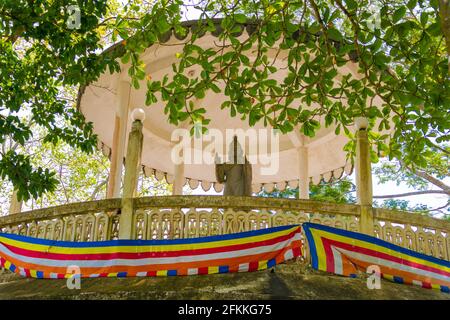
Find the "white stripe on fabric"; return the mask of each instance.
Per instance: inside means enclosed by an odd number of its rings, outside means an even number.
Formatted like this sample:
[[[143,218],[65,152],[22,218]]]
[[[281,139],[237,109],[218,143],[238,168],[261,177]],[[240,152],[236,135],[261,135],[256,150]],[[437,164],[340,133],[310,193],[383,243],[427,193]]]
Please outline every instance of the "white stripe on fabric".
[[[412,281],[413,285],[421,286],[422,288],[422,281],[414,280]]]
[[[331,246],[334,259],[335,271],[334,271],[336,274],[343,275],[343,266],[341,253],[333,246]]]
[[[247,272],[249,269],[249,263],[242,263],[244,264],[239,264],[238,272]]]
[[[189,275],[197,275],[198,273],[198,268],[188,268],[187,273]]]
[[[286,251],[284,255],[284,260],[289,260],[293,258],[294,257],[292,249],[290,249]]]
[[[147,272],[137,272],[136,275],[138,277],[146,277],[147,276]]]

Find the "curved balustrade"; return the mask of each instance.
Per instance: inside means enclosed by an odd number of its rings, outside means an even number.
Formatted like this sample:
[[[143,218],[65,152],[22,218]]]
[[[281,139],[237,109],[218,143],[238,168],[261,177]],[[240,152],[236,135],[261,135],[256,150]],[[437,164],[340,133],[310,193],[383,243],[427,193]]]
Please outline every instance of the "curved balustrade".
[[[403,247],[442,259],[450,260],[450,222],[432,218],[415,213],[411,213],[377,208],[374,211],[374,233],[376,237]]]
[[[134,198],[133,235],[134,239],[166,239],[189,238],[234,233],[283,225],[300,224],[307,221],[353,231],[360,231],[359,209],[358,205],[328,203],[308,200],[244,197],[210,196],[159,196],[138,198]],[[31,211],[0,217],[0,231],[56,240],[79,241],[98,241],[118,238],[121,199],[108,199],[104,200],[79,203]],[[392,243],[440,258],[450,260],[450,222],[411,213],[373,208],[374,223],[373,227],[375,236]]]
[[[315,222],[346,229],[358,231],[357,206],[351,205],[339,205],[303,200],[264,198],[232,197],[202,196],[170,196],[168,197],[151,197],[135,199],[134,237],[140,239],[161,239],[188,238],[224,234],[254,230],[275,226],[295,224],[301,224],[306,221]]]
[[[109,199],[104,200],[76,203],[31,211],[0,217],[0,231],[34,237],[54,240],[77,241],[97,241],[113,239],[118,236],[119,211],[121,206],[121,199]]]

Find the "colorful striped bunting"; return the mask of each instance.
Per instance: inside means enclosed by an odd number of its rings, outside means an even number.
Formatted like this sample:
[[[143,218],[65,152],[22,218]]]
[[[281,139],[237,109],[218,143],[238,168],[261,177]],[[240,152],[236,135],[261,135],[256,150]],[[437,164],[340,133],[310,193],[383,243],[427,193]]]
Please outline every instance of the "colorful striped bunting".
[[[303,227],[310,250],[313,269],[325,271],[344,276],[355,277],[358,271],[366,272],[368,266],[375,265],[380,268],[381,276],[393,282],[418,285],[424,288],[435,288],[448,293],[450,285],[450,261],[440,259],[413,251],[367,235],[312,223],[304,223]]]
[[[69,266],[76,266],[80,268],[80,277],[132,277],[196,275],[225,273],[232,272],[249,272],[266,269],[301,255],[301,226],[284,226],[233,234],[186,239],[166,240],[117,240],[93,242],[74,242],[46,240],[12,234],[0,233],[0,263],[2,267],[26,277],[53,279],[61,279],[71,277],[72,273],[67,271]]]

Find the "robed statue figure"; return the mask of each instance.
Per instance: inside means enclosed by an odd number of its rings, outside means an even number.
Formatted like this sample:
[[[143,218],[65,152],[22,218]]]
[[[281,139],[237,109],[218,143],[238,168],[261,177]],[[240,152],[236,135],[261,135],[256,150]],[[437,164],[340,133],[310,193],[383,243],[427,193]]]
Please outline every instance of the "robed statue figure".
[[[229,160],[227,163],[221,163],[220,159],[216,153],[216,165],[215,163],[216,178],[219,183],[225,183],[224,194],[226,196],[230,195],[239,196],[252,196],[252,168],[246,157],[244,156],[242,148],[237,139],[237,136],[234,136],[233,141],[230,145]]]

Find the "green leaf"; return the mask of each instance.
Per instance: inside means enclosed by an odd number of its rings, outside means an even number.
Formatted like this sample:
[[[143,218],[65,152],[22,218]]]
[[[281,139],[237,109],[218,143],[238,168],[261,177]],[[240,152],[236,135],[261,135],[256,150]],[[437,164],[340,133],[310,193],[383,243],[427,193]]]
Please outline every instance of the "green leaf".
[[[327,30],[328,36],[331,39],[337,41],[341,41],[343,39],[341,34],[338,30],[334,28],[331,28]]]
[[[236,14],[235,13],[234,18],[237,23],[243,24],[246,23],[247,19],[245,15],[243,14]]]
[[[427,24],[428,20],[428,18],[429,14],[426,12],[422,12],[420,16],[420,21],[422,26],[425,26]]]
[[[348,11],[353,11],[357,9],[358,5],[358,3],[354,0],[346,0],[345,2],[347,6]]]
[[[417,0],[409,0],[407,4],[407,7],[412,10],[416,7],[417,3]]]
[[[393,15],[393,22],[396,23],[402,19],[405,16],[406,12],[406,7],[404,6],[402,6],[395,10],[395,11]]]

